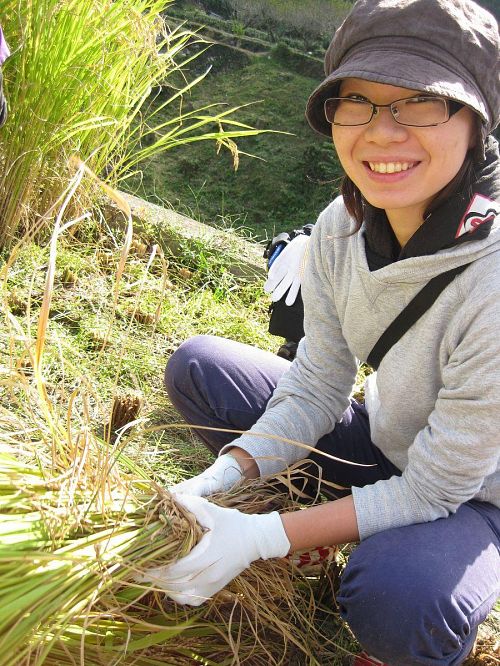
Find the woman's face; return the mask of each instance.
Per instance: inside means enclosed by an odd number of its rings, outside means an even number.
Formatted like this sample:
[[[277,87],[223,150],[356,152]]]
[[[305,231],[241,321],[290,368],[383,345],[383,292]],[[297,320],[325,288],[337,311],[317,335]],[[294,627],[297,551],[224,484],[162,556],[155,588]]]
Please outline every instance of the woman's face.
[[[359,189],[367,201],[376,207],[385,209],[389,219],[405,217],[422,223],[424,212],[434,197],[452,180],[459,170],[469,148],[474,144],[474,113],[465,106],[445,123],[431,127],[410,127],[397,124],[388,108],[381,109],[368,125],[349,127],[332,126],[333,141],[341,163],[346,173]],[[396,100],[414,95],[419,91],[352,78],[341,81],[339,96],[361,95],[376,104],[388,104]]]

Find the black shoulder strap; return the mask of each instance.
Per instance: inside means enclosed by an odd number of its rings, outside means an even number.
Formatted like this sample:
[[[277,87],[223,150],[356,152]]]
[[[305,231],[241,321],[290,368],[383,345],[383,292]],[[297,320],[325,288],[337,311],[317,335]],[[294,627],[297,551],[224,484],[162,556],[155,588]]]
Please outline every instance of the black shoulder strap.
[[[470,264],[465,264],[438,275],[430,280],[416,295],[397,317],[393,321],[381,336],[368,356],[367,363],[376,370],[387,352],[418,320],[431,306],[448,284]]]

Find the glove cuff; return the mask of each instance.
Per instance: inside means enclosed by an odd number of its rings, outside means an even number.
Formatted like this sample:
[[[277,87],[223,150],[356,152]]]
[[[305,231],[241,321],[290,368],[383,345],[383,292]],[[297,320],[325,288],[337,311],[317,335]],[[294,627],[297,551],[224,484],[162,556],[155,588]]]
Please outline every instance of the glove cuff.
[[[291,545],[284,528],[282,521],[278,512],[275,511],[268,514],[256,515],[250,516],[255,522],[254,526],[256,537],[256,548],[258,553],[258,557],[262,559],[285,557],[289,552]]]
[[[227,453],[218,457],[212,467],[213,472],[221,479],[221,490],[225,491],[230,489],[243,478],[243,471],[239,463],[235,457],[229,453]]]

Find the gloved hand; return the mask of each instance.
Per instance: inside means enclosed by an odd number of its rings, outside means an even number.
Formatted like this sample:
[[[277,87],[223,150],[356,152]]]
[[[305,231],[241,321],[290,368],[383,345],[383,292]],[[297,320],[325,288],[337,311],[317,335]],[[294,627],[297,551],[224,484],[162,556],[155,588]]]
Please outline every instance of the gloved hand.
[[[151,582],[154,587],[163,589],[168,596],[178,603],[198,606],[214,595],[251,564],[254,560],[286,556],[290,548],[289,541],[278,513],[248,515],[234,509],[220,507],[201,497],[180,495],[175,497],[175,501],[194,514],[199,524],[209,530],[189,554],[172,565],[149,569],[143,575],[140,582]]]
[[[287,290],[289,290],[285,301],[286,305],[291,306],[295,301],[300,288],[305,265],[307,257],[307,251],[309,240],[309,236],[301,234],[295,237],[281,252],[272,264],[269,270],[268,277],[264,285],[264,289],[266,293],[271,293],[273,302],[280,300]]]
[[[229,453],[221,456],[209,467],[202,473],[190,479],[185,480],[171,487],[170,490],[173,494],[183,494],[197,496],[205,496],[232,488],[243,476],[243,472],[238,462],[235,457]]]

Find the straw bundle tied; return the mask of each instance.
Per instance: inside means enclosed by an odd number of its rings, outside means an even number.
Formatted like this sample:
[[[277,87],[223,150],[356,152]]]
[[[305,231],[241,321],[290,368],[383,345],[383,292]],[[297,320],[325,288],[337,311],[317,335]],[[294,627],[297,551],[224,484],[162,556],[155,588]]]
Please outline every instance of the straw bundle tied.
[[[183,610],[163,601],[163,592],[155,593],[134,582],[136,574],[148,566],[172,562],[188,552],[200,537],[200,530],[190,515],[178,507],[167,492],[124,475],[122,487],[109,485],[103,498],[100,489],[95,490],[75,481],[76,466],[66,474],[51,478],[35,465],[20,462],[12,444],[0,453],[0,558],[2,598],[2,612],[0,620],[0,665],[73,663],[90,664],[120,663],[133,664],[176,663],[191,663],[195,656],[203,663],[289,663],[291,649],[306,652],[312,649],[315,637],[309,635],[308,624],[315,607],[308,579],[296,577],[287,561],[259,562],[234,582],[201,611]],[[243,507],[250,498],[242,488],[234,497],[219,498],[220,503]],[[270,510],[277,501],[263,495],[251,499],[257,508]]]
[[[83,664],[87,666],[117,664],[149,665],[202,663],[208,666],[238,664],[328,664],[328,643],[311,621],[315,613],[313,581],[294,569],[287,560],[258,561],[201,609],[185,609],[165,600],[165,594],[135,581],[143,570],[152,566],[169,564],[188,553],[203,535],[193,516],[177,505],[169,493],[150,480],[145,472],[126,454],[120,440],[115,446],[95,435],[89,415],[94,394],[81,388],[74,389],[65,405],[52,397],[44,376],[44,351],[46,343],[58,239],[72,224],[63,222],[64,213],[86,170],[81,164],[63,200],[55,223],[36,338],[7,308],[8,271],[15,265],[16,249],[0,274],[6,329],[0,362],[0,516],[0,666]],[[296,507],[286,493],[278,494],[270,483],[254,482],[212,499],[221,504],[254,513]],[[119,197],[108,191],[130,220],[117,280],[123,271],[131,236],[130,211]],[[25,373],[18,357],[20,344],[34,374]]]

